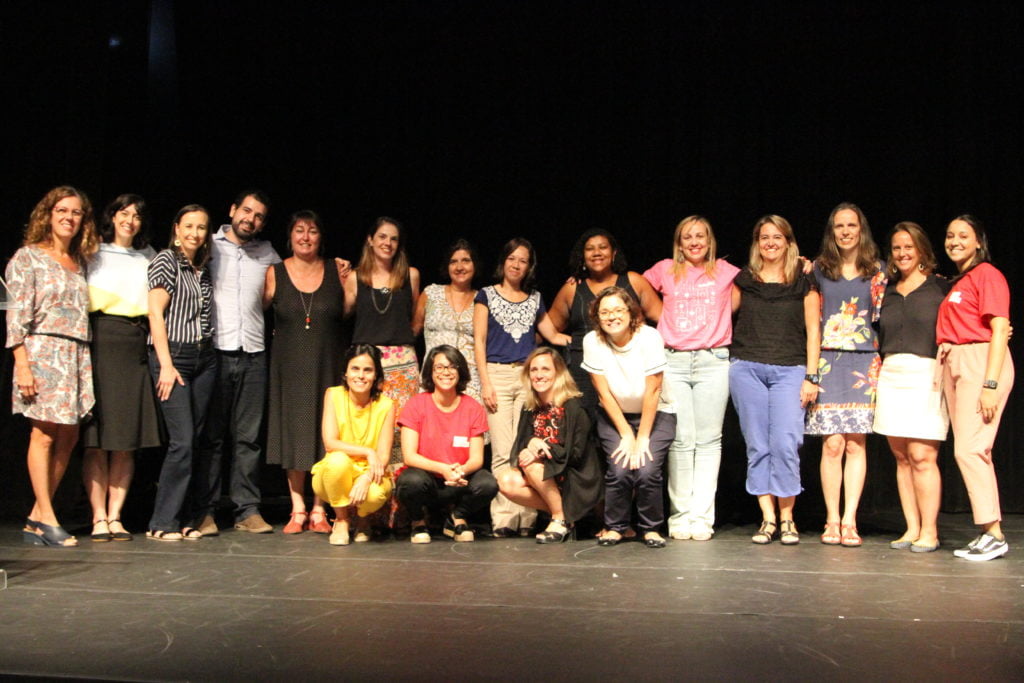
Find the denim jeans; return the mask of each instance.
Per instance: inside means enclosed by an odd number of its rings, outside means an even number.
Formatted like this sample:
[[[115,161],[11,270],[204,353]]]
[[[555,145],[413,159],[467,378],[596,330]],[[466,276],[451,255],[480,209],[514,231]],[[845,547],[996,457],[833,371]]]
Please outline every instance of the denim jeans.
[[[195,472],[197,480],[197,516],[212,514],[221,491],[222,458],[226,439],[231,453],[229,494],[235,508],[234,516],[237,522],[257,513],[260,500],[259,480],[261,449],[259,439],[267,393],[267,365],[265,352],[253,353],[216,351],[219,362],[218,376],[205,429],[201,438]]]
[[[800,392],[805,372],[805,366],[780,366],[733,359],[729,374],[732,399],[737,411],[747,450],[748,466],[746,485],[747,492],[753,495],[771,494],[780,497],[796,496],[801,492],[799,450],[804,438],[804,409],[800,401]]]
[[[174,365],[185,385],[175,384],[167,400],[159,403],[167,427],[168,446],[161,470],[149,529],[154,531],[177,532],[182,528],[182,517],[189,525],[194,518],[190,510],[183,510],[192,479],[194,446],[203,428],[217,373],[217,358],[211,347],[201,351],[197,345],[171,343],[170,349]],[[160,365],[154,351],[150,347],[148,359],[150,371],[156,384],[160,373]],[[196,501],[193,487],[192,504]]]
[[[684,531],[711,531],[715,520],[715,499],[720,464],[723,421],[729,397],[729,351],[727,347],[686,351],[666,350],[667,367],[664,380],[675,403],[677,420],[675,437],[668,454],[668,491],[670,506],[669,533]]]

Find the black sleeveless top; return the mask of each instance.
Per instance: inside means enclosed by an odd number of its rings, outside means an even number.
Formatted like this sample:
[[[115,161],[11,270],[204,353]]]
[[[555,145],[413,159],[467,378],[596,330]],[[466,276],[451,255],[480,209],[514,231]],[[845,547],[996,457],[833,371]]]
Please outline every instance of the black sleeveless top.
[[[570,315],[568,323],[568,333],[573,337],[569,348],[575,351],[582,351],[582,341],[584,336],[593,329],[589,317],[589,310],[592,303],[596,298],[585,280],[578,283],[574,297],[571,303]],[[628,273],[619,273],[615,285],[625,290],[639,303],[641,299],[630,284]]]
[[[396,290],[369,287],[357,280],[357,289],[355,313],[355,327],[352,340],[354,344],[363,343],[381,346],[413,345],[415,341],[411,327],[413,305],[412,298],[411,279],[407,276],[406,281],[402,287]]]

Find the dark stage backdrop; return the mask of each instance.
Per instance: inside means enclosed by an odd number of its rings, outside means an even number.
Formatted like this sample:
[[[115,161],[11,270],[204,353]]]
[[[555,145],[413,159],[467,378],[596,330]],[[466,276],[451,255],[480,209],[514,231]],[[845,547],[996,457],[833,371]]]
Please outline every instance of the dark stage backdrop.
[[[365,230],[377,214],[396,216],[408,227],[411,260],[432,280],[444,245],[462,235],[478,244],[490,273],[497,249],[511,235],[528,236],[540,252],[540,286],[548,302],[567,274],[567,254],[577,235],[591,226],[605,226],[621,237],[634,270],[669,255],[673,226],[686,214],[708,215],[718,235],[721,253],[742,266],[755,219],[768,212],[789,217],[805,254],[816,253],[828,212],[840,200],[863,206],[879,242],[900,219],[923,224],[938,246],[948,219],[964,211],[979,215],[991,228],[995,257],[1021,302],[1020,230],[1022,53],[1020,8],[1011,2],[953,6],[942,3],[465,2],[263,3],[122,0],[107,2],[9,2],[0,7],[4,115],[3,256],[13,253],[30,208],[48,188],[64,182],[84,188],[99,207],[122,191],[140,192],[155,209],[154,242],[164,245],[174,211],[184,203],[203,202],[216,220],[224,219],[232,197],[242,187],[259,186],[275,200],[267,235],[283,248],[282,224],[291,210],[312,207],[325,216],[329,251],[355,259]],[[1012,399],[997,442],[996,457],[1006,510],[1024,511],[1024,472],[1015,455],[1024,403]],[[724,507],[749,512],[754,505],[742,492],[743,450],[734,416],[729,417],[720,498]],[[2,480],[19,507],[28,494],[22,459],[25,425],[4,417]],[[881,441],[873,441],[865,507],[896,510],[891,458]],[[951,454],[944,453],[945,509],[966,509],[966,499]],[[805,447],[805,507],[818,505],[816,440]]]

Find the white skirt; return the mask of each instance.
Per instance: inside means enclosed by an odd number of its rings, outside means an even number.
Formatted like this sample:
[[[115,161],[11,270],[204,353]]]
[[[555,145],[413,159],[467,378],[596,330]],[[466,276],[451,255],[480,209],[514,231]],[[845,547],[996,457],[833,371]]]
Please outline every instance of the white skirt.
[[[873,428],[875,432],[883,435],[916,439],[945,441],[949,426],[949,419],[946,405],[940,388],[935,385],[936,360],[911,354],[894,354],[884,358],[877,382],[877,402],[875,410]]]

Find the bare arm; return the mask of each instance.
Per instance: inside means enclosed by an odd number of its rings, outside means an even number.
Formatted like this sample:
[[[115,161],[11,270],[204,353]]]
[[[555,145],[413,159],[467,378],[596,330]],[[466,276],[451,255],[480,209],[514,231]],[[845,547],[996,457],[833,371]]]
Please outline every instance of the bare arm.
[[[814,375],[818,374],[818,366],[820,355],[820,301],[818,292],[811,290],[804,297],[804,310],[806,333],[806,373]],[[801,404],[806,406],[815,401],[818,394],[819,386],[805,379],[801,387],[800,396]]]
[[[487,342],[488,310],[485,304],[478,302],[474,305],[473,325],[474,345],[474,354],[481,385],[481,397],[485,407],[491,414],[497,411],[496,395],[490,380],[487,368]]]
[[[335,407],[329,388],[325,394],[322,418],[322,435],[325,452],[340,451],[350,456],[371,461],[376,455],[375,449],[366,446],[345,442],[340,439],[340,432],[335,413]]]
[[[646,319],[656,323],[660,321],[660,317],[662,313],[662,300],[649,281],[640,274],[630,271],[628,277],[631,285],[640,298],[640,304]]]
[[[731,296],[732,312],[735,314],[739,310],[741,303],[741,290],[733,283],[731,290]]]
[[[1009,319],[1002,317],[994,317],[989,320],[989,326],[992,331],[992,335],[989,345],[984,380],[999,380],[1007,351],[1010,328]],[[998,389],[990,389],[982,388],[979,400],[979,410],[985,423],[991,422],[994,418],[998,408],[999,398]]]
[[[537,323],[537,328],[541,335],[550,343],[559,346],[568,346],[571,342],[571,337],[564,333],[558,331],[552,322],[547,311]]]
[[[34,378],[30,366],[27,352],[23,342],[11,348],[14,360],[15,379],[22,397],[27,401],[33,400],[37,393]]]
[[[271,305],[276,289],[276,281],[275,268],[272,266],[266,269],[264,289],[263,290],[262,305],[264,310],[268,309]]]
[[[425,310],[427,302],[427,296],[425,292],[421,292],[416,302],[411,325],[414,336],[418,336],[423,330],[425,319]]]
[[[605,376],[591,373],[590,376],[601,405],[613,425],[620,436],[620,444],[607,456],[614,462],[618,463],[628,458],[634,449],[636,438],[632,428],[626,419],[621,408],[611,392]]]
[[[173,360],[170,353],[167,331],[164,316],[166,310],[170,302],[170,295],[163,287],[149,290],[148,297],[148,315],[150,326],[150,334],[154,350],[161,367],[156,387],[158,398],[162,401],[166,401],[169,397],[176,382],[183,387],[185,383],[173,364]]]
[[[575,294],[578,284],[571,278],[559,290],[548,312],[548,315],[555,329],[560,332],[564,332],[567,328],[571,313],[571,303]]]
[[[419,270],[411,266],[409,269],[409,275],[412,292],[412,298],[417,299],[420,292],[420,283],[421,283]]]
[[[420,433],[413,428],[406,426],[401,426],[401,443],[404,465],[436,474],[446,479],[453,469],[449,464],[436,461],[419,454]]]
[[[358,276],[352,276],[345,279],[343,285],[343,316],[348,317],[354,312],[357,293],[357,286]]]

